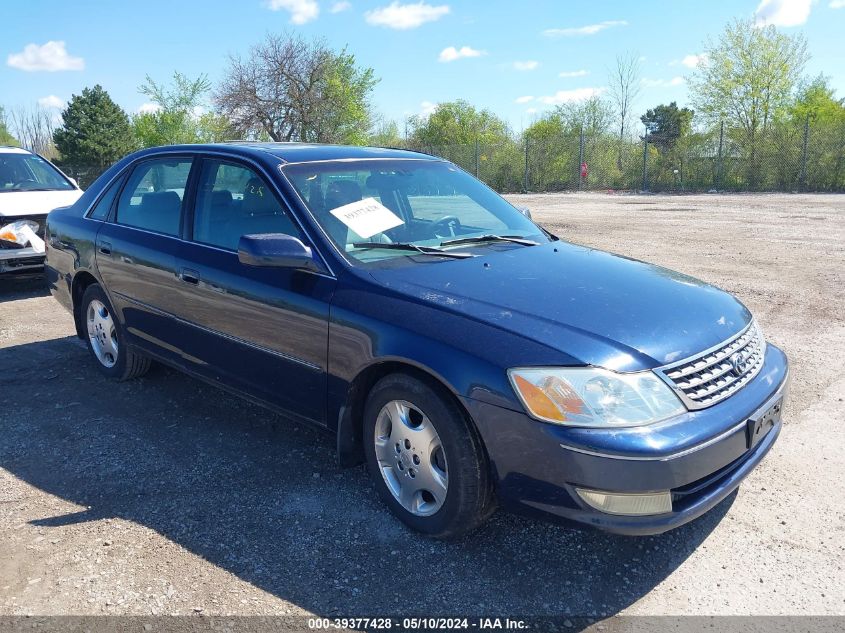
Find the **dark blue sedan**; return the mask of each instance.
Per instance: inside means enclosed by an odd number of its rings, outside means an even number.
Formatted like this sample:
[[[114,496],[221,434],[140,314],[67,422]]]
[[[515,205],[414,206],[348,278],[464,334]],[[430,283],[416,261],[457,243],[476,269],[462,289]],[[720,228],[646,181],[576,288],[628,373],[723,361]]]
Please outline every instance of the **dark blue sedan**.
[[[241,142],[151,149],[130,155],[106,171],[73,206],[51,212],[47,224],[47,275],[54,295],[71,313],[101,372],[117,381],[141,376],[156,360],[331,433],[342,464],[366,463],[379,494],[395,515],[417,531],[440,538],[459,535],[478,526],[498,506],[560,517],[618,533],[647,534],[666,531],[699,516],[729,494],[769,451],[779,432],[789,367],[782,351],[767,342],[748,310],[730,294],[670,270],[559,240],[477,180],[449,162],[413,152],[370,148]]]

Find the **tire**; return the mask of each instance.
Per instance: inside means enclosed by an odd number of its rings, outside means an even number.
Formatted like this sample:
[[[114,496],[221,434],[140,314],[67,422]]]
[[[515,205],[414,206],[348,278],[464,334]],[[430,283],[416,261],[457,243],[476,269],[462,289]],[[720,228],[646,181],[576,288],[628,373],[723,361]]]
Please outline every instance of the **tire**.
[[[398,518],[415,531],[440,540],[460,537],[479,527],[493,511],[494,506],[489,465],[484,450],[472,424],[449,396],[436,387],[409,375],[397,373],[382,378],[369,393],[364,412],[364,445],[368,470],[383,501]]]
[[[99,370],[106,376],[118,381],[124,381],[144,375],[150,368],[151,360],[138,352],[127,344],[123,326],[116,317],[109,301],[101,286],[95,283],[87,287],[83,295],[79,316],[86,346],[94,359]]]

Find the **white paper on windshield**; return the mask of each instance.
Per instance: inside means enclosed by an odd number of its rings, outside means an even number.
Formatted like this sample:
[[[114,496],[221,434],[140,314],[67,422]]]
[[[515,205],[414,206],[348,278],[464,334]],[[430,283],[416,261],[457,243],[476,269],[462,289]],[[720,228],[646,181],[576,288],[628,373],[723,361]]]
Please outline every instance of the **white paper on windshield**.
[[[403,220],[396,215],[389,209],[373,198],[369,197],[362,200],[350,203],[333,209],[331,213],[353,231],[363,238],[368,238],[379,233],[403,224]]]
[[[27,239],[30,245],[37,253],[45,253],[45,243],[32,229],[29,225],[25,224],[21,227],[21,232]]]

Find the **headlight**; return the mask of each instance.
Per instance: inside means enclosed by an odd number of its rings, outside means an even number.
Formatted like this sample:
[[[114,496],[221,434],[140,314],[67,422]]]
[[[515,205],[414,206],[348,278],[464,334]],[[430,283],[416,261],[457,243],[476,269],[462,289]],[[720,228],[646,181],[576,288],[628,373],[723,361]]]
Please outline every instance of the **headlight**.
[[[10,242],[16,243],[24,246],[28,243],[30,239],[23,231],[24,226],[29,227],[33,233],[37,233],[40,227],[37,222],[30,220],[19,220],[0,227],[0,239]]]
[[[588,427],[619,427],[651,424],[685,412],[685,407],[669,386],[650,371],[622,374],[599,368],[524,368],[512,369],[508,373],[512,384],[526,410],[537,419],[562,425]]]

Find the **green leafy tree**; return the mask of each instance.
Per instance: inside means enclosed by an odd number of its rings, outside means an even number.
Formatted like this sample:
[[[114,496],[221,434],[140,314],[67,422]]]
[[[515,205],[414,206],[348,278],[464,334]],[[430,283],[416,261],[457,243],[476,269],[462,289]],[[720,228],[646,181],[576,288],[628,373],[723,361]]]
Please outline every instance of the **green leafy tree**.
[[[812,123],[820,121],[829,122],[841,121],[845,120],[845,99],[836,99],[835,90],[830,87],[829,79],[822,74],[815,78],[800,85],[794,102],[790,108],[790,116],[795,120],[803,122],[808,120]]]
[[[329,142],[358,145],[366,143],[372,120],[369,96],[378,81],[372,68],[362,68],[357,65],[354,56],[344,50],[339,53],[330,55],[326,70],[325,87],[323,88],[324,118],[315,136],[318,142]]]
[[[649,141],[663,151],[673,148],[678,140],[690,133],[694,112],[686,107],[679,109],[674,101],[667,105],[661,104],[647,111],[640,119],[649,131]]]
[[[8,125],[5,108],[0,104],[0,145],[11,145],[15,146],[19,145],[18,140],[11,134]]]
[[[370,145],[380,147],[402,147],[405,143],[400,134],[398,123],[394,120],[380,120],[374,127],[367,142]]]
[[[730,132],[747,156],[748,185],[755,189],[761,181],[760,149],[766,134],[790,105],[794,88],[799,80],[808,59],[806,40],[801,34],[791,36],[781,33],[772,25],[761,27],[750,20],[735,20],[726,26],[718,41],[709,43],[705,48],[706,61],[698,66],[690,82],[691,93],[696,110],[713,121],[725,120],[731,124]]]
[[[134,149],[136,145],[127,115],[99,84],[92,88],[85,88],[80,95],[73,95],[67,107],[62,113],[62,125],[53,133],[53,140],[64,164],[94,168],[102,170]]]
[[[225,117],[215,112],[204,112],[207,96],[212,86],[205,74],[193,79],[178,72],[174,72],[171,84],[159,83],[147,76],[144,84],[139,87],[139,92],[148,97],[156,110],[139,114],[133,118],[133,126],[135,134],[143,146],[148,147],[163,145],[221,141],[234,136],[231,125]]]
[[[433,112],[426,116],[415,116],[408,119],[411,129],[410,140],[413,145],[423,147],[439,147],[453,145],[474,146],[477,141],[480,145],[501,143],[510,139],[510,132],[506,122],[489,110],[476,108],[464,100],[457,100],[438,104]]]
[[[835,90],[831,88],[827,77],[821,75],[800,85],[796,98],[790,109],[789,123],[783,125],[799,132],[793,136],[807,137],[807,145],[806,168],[799,178],[803,177],[805,181],[797,183],[801,187],[816,190],[845,190],[845,99],[837,99]]]
[[[551,190],[577,188],[579,183],[582,131],[584,136],[584,156],[592,165],[593,180],[599,179],[610,184],[621,177],[620,162],[624,163],[618,135],[613,129],[616,121],[616,114],[613,105],[597,96],[580,101],[561,104],[528,127],[524,133],[529,161],[529,189],[547,189]],[[597,174],[598,166],[605,166],[607,173]]]
[[[264,136],[276,141],[363,143],[371,126],[370,94],[377,82],[372,69],[359,66],[353,56],[345,51],[335,52],[322,40],[308,41],[295,35],[267,35],[262,42],[252,48],[246,58],[235,56],[230,58],[229,66],[215,92],[214,101],[222,114],[231,120],[239,135],[256,138]]]

